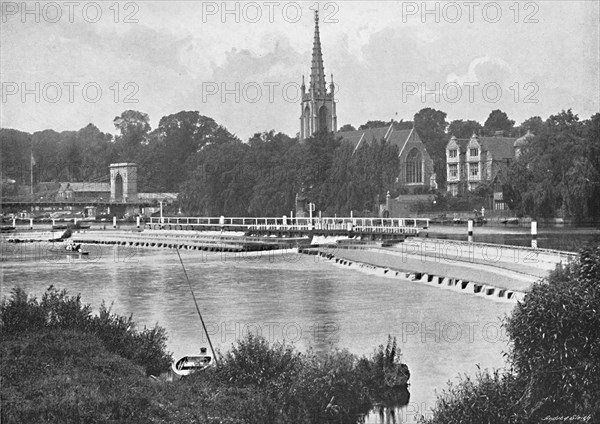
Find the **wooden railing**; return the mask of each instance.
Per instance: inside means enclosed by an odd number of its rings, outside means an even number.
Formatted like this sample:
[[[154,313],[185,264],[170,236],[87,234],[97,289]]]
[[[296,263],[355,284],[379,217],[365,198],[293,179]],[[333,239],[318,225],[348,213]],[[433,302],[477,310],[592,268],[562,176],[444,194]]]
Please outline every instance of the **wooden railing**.
[[[366,218],[344,217],[301,218],[277,217],[221,217],[152,217],[145,223],[152,228],[170,229],[207,228],[213,228],[218,227],[224,230],[255,230],[278,231],[295,231],[306,232],[314,230],[334,230],[360,232],[399,233],[417,233],[420,229],[429,229],[429,218]]]

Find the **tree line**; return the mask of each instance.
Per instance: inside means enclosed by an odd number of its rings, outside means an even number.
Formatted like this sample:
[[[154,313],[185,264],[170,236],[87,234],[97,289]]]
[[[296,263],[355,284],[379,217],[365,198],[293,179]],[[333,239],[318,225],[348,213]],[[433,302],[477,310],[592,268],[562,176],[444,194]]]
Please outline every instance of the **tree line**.
[[[186,214],[271,216],[286,214],[295,209],[295,194],[302,193],[321,210],[329,214],[376,214],[388,191],[393,197],[403,192],[396,182],[399,166],[397,149],[380,140],[364,144],[357,151],[331,134],[319,133],[304,142],[273,130],[255,134],[245,143],[211,118],[194,111],[183,111],[161,118],[157,128],[151,129],[149,116],[141,111],[127,110],[113,120],[116,136],[101,132],[93,123],[77,131],[60,132],[45,130],[31,134],[11,129],[0,129],[3,189],[4,196],[14,194],[16,185],[29,185],[32,155],[34,181],[107,181],[109,163],[134,161],[138,166],[138,190],[142,192],[176,192],[180,194],[180,205]],[[444,193],[446,174],[446,145],[450,137],[467,138],[474,134],[482,136],[502,135],[516,137],[524,135],[528,130],[535,134],[521,156],[498,176],[507,203],[517,214],[536,216],[571,216],[581,220],[599,217],[600,169],[598,114],[583,122],[569,110],[543,120],[536,115],[517,126],[501,109],[492,111],[483,125],[473,120],[446,120],[446,112],[426,107],[416,114],[412,121],[370,121],[358,127],[359,130],[392,125],[398,130],[416,128],[433,161],[440,193]],[[351,124],[341,126],[340,131],[356,130]],[[17,182],[12,185],[6,183],[11,179]]]

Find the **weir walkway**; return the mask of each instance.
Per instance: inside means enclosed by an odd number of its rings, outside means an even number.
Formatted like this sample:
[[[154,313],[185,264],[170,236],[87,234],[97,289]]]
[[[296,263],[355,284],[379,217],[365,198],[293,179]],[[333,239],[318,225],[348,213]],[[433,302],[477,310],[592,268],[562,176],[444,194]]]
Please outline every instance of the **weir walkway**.
[[[273,236],[282,238],[291,237],[295,238],[300,237],[314,236],[327,237],[350,237],[362,240],[378,240],[401,239],[408,236],[417,236],[420,232],[429,228],[429,219],[411,218],[366,218],[344,217],[310,217],[306,218],[292,217],[222,217],[152,217],[145,225],[145,229],[152,230],[201,231],[241,232],[247,236]]]

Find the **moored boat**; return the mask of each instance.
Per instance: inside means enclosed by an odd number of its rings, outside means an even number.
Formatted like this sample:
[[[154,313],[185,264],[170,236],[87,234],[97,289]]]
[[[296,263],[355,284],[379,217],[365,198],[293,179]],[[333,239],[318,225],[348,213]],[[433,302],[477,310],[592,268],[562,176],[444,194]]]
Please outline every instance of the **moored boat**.
[[[195,372],[204,370],[213,365],[214,364],[212,355],[208,354],[206,348],[201,348],[199,355],[188,355],[184,356],[172,364],[172,371],[177,375],[181,377],[189,375]]]

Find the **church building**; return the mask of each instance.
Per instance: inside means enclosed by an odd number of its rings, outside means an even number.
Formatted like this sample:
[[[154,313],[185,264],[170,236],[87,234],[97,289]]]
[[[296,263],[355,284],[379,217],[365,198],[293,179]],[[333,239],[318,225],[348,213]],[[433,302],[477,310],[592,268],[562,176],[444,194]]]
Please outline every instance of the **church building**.
[[[333,132],[337,132],[337,124],[336,107],[334,97],[334,92],[333,73],[331,76],[331,81],[329,85],[329,92],[327,88],[321,46],[319,30],[319,20],[318,11],[315,11],[315,28],[310,79],[309,86],[307,91],[303,75],[301,89],[302,100],[301,105],[300,130],[299,136],[300,141],[307,139],[319,131],[324,130]]]
[[[333,132],[345,142],[350,143],[356,151],[361,145],[384,141],[397,146],[399,151],[400,163],[397,180],[398,185],[411,193],[424,191],[437,188],[433,166],[433,162],[417,132],[414,128],[410,130],[395,130],[392,125],[362,130],[337,132],[337,124],[336,105],[334,95],[335,88],[332,73],[328,91],[326,83],[319,29],[319,14],[315,10],[315,26],[310,79],[308,91],[303,76],[301,88],[302,95],[299,140],[305,140],[321,130]]]

